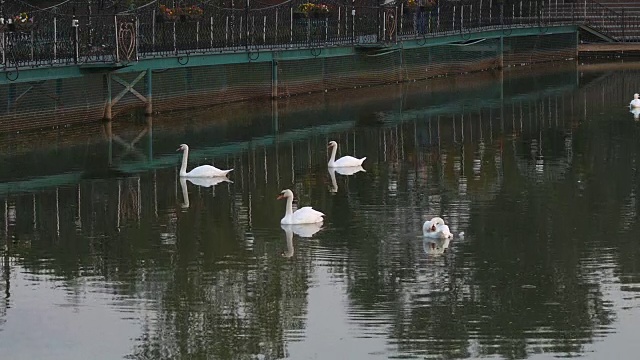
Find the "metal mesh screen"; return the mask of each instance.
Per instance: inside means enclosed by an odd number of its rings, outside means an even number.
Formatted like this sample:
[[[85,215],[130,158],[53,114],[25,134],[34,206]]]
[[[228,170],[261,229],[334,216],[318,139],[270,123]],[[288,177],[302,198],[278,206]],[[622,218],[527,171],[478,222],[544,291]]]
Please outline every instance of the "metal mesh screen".
[[[357,50],[356,55],[299,60],[282,60],[277,63],[277,95],[282,96],[416,80],[449,74],[469,72],[498,67],[500,59],[500,38],[412,49],[376,50]],[[7,100],[0,103],[0,132],[52,127],[102,119],[103,115],[107,99],[107,75],[91,74],[80,78],[67,78],[43,82],[17,83],[0,86],[0,96]],[[153,107],[155,111],[160,111],[218,104],[272,96],[273,67],[270,62],[235,64],[153,71],[152,76]],[[504,66],[573,58],[576,52],[577,40],[575,34],[542,35],[504,39]],[[115,116],[135,107],[143,106],[143,102],[130,92],[125,91],[125,84],[129,84],[145,73],[115,73],[124,83],[111,80],[112,99],[118,99],[112,110]],[[131,88],[142,95],[147,94],[146,81],[143,77]]]
[[[251,63],[249,64],[240,64],[174,69],[162,72],[153,73],[153,88],[154,108],[160,111],[246,100],[254,98],[263,98],[271,96],[271,63]]]
[[[577,57],[577,38],[575,34],[557,34],[552,36],[537,36],[518,38],[504,38],[504,66],[516,65],[546,61],[564,60]]]

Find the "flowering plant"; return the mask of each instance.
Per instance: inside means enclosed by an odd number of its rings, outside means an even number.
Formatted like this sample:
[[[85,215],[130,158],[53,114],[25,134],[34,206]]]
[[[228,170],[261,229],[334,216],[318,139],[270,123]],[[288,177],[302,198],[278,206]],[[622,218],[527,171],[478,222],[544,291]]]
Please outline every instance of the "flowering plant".
[[[160,11],[161,14],[168,19],[174,19],[179,15],[177,10],[172,8],[170,8],[163,4],[162,3],[159,7]]]
[[[203,15],[204,11],[202,8],[196,5],[192,5],[192,6],[185,7],[179,10],[186,15],[195,16],[199,16]]]
[[[431,9],[437,6],[437,0],[407,0],[406,4],[407,4],[408,7],[413,8],[417,7],[422,6],[428,9]]]
[[[184,20],[188,18],[191,19],[198,19],[203,15],[204,11],[202,8],[197,5],[188,6],[171,8],[163,4],[159,6],[161,16],[162,15],[165,19],[172,20],[176,20],[178,17]]]
[[[298,8],[298,10],[308,16],[311,14],[328,14],[330,11],[329,7],[325,4],[316,4],[308,2],[301,4]]]
[[[34,19],[30,18],[26,12],[21,12],[20,14],[15,16],[14,18],[14,22],[19,23],[24,23],[28,21],[32,22],[33,20]]]

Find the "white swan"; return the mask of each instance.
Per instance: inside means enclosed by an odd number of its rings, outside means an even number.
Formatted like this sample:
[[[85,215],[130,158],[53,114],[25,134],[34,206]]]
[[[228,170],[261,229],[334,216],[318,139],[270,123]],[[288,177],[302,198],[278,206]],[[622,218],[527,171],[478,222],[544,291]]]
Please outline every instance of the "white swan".
[[[422,228],[424,236],[428,236],[433,233],[435,232],[437,226],[440,225],[445,225],[445,223],[443,219],[439,217],[434,217],[430,220],[425,221]]]
[[[450,241],[450,238],[440,239],[435,239],[423,238],[423,248],[424,252],[428,255],[439,255],[444,253],[448,249]]]
[[[452,238],[453,236],[449,229],[448,225],[445,224],[443,219],[439,217],[435,217],[430,220],[424,222],[422,229],[423,231],[423,236],[433,238]]]
[[[281,220],[281,224],[289,224],[293,225],[298,224],[308,224],[319,223],[323,222],[325,214],[316,210],[311,207],[303,207],[293,212],[292,208],[293,196],[294,196],[292,191],[288,189],[284,189],[281,193],[282,194],[277,197],[278,201],[280,199],[287,198],[286,209],[285,216]]]
[[[345,167],[352,167],[361,166],[364,161],[366,157],[360,159],[350,156],[344,156],[336,160],[335,158],[337,150],[338,144],[334,141],[330,141],[328,145],[329,148],[332,148],[332,153],[328,163],[328,167],[332,168]]]
[[[285,231],[287,247],[287,251],[281,253],[282,256],[289,258],[294,255],[293,234],[300,236],[298,237],[310,238],[322,228],[321,224],[315,223],[317,224],[311,224],[289,225],[281,224],[281,228]]]
[[[355,174],[359,172],[366,172],[362,166],[356,166],[352,167],[329,168],[328,170],[332,184],[330,191],[332,193],[336,193],[338,190],[335,173],[348,176]]]
[[[204,177],[208,178],[217,177],[225,177],[229,173],[234,169],[222,170],[210,165],[202,165],[197,167],[193,169],[189,172],[186,171],[188,159],[189,146],[185,144],[181,144],[176,151],[183,151],[182,166],[181,164],[180,175],[182,177]]]
[[[640,119],[640,108],[633,108],[629,111],[633,114],[635,120],[636,120]]]
[[[631,101],[629,106],[633,108],[635,108],[640,107],[640,98],[639,100],[640,95],[637,93],[635,94],[634,95],[634,99]]]

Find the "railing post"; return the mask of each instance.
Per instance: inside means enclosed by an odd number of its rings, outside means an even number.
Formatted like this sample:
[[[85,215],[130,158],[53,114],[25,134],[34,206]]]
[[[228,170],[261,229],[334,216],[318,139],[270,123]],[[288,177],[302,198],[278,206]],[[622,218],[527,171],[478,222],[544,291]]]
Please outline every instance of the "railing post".
[[[6,36],[5,32],[2,32],[0,35],[1,36],[2,44],[1,43],[2,49],[2,66],[5,67],[6,65],[6,48],[5,50],[6,44]]]
[[[245,36],[246,34],[245,43],[245,47],[248,51],[249,43],[249,36],[250,32],[249,25],[249,12],[250,0],[246,0],[245,5],[245,19],[246,17],[245,26]]]
[[[118,16],[114,15],[114,21],[115,39],[116,57],[116,62],[120,62],[119,50],[118,31],[118,24],[117,17]]]
[[[584,21],[586,24],[587,20],[587,0],[584,0]]]
[[[173,42],[174,54],[176,54],[178,53],[177,48],[176,28],[176,21],[172,22],[173,36]]]
[[[53,37],[54,35],[53,44],[53,62],[56,63],[57,63],[57,17],[54,17],[53,20]]]
[[[622,25],[622,41],[623,43],[626,42],[625,33],[625,18],[626,20],[625,13],[625,9],[623,6],[622,11],[621,19]]]
[[[76,18],[74,13],[72,20],[72,27],[74,31],[73,34],[74,54],[74,63],[77,64],[79,57],[79,43],[78,45],[79,35],[78,29],[79,25],[79,20],[77,19]]]
[[[156,12],[155,7],[152,12],[152,40],[151,38],[152,44],[152,52],[156,53],[155,52],[155,47],[156,29]]]

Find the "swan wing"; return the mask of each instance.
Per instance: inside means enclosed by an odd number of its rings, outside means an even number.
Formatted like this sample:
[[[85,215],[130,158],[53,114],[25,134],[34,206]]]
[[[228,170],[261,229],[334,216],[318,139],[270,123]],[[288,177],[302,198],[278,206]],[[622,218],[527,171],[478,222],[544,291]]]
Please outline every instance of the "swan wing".
[[[234,169],[226,170],[222,170],[210,165],[202,165],[193,169],[185,175],[188,177],[221,177],[225,176]]]
[[[324,214],[312,208],[307,206],[308,207],[303,207],[299,209],[292,214],[293,223],[296,224],[315,223],[322,222]]]
[[[364,161],[367,157],[364,157],[360,159],[350,156],[345,156],[338,159],[334,161],[334,167],[350,167],[361,166]]]

